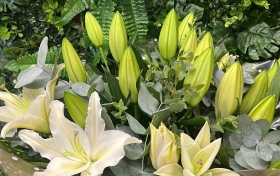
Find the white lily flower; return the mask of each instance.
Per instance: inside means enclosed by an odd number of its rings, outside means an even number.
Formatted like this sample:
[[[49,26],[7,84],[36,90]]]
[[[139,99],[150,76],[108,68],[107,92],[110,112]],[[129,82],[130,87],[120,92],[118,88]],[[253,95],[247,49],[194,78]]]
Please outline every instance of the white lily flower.
[[[52,137],[44,140],[38,133],[28,130],[21,130],[19,133],[19,137],[33,148],[33,150],[39,152],[42,157],[48,158],[50,162],[44,172],[35,172],[34,176],[48,176],[57,175],[66,176],[81,173],[82,176],[92,175],[93,176],[102,174],[104,169],[109,166],[115,166],[125,156],[124,145],[135,143],[142,143],[138,139],[118,130],[109,130],[105,131],[105,123],[101,116],[102,108],[100,104],[100,99],[97,93],[93,92],[89,100],[88,115],[86,119],[86,124],[84,130],[78,125],[68,120],[64,115],[64,104],[56,100],[50,104],[51,112],[49,118]]]
[[[209,169],[213,162],[220,148],[221,142],[221,138],[217,139],[210,144],[210,129],[207,121],[201,130],[195,140],[194,140],[189,136],[181,132],[181,161],[183,168],[178,163],[166,165],[157,170],[154,174],[164,176],[211,176],[209,175],[216,176],[236,176],[239,174],[229,171],[231,170],[221,168]]]
[[[4,101],[6,105],[0,108],[0,121],[8,123],[2,128],[1,135],[4,138],[8,132],[13,129],[18,128],[25,128],[37,131],[44,133],[50,133],[49,127],[48,116],[50,111],[49,107],[49,103],[54,99],[54,91],[56,80],[57,79],[53,79],[47,84],[46,89],[42,88],[36,89],[30,89],[23,87],[22,94],[20,95],[13,94],[9,92],[0,92],[0,99]]]

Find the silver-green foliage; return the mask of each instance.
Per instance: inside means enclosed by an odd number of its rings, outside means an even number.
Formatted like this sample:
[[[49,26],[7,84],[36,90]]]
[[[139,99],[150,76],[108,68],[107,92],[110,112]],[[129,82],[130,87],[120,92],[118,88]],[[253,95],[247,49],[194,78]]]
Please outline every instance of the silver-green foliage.
[[[240,133],[231,133],[229,137],[229,141],[232,148],[236,151],[233,163],[229,164],[233,167],[231,168],[236,168],[236,164],[242,168],[251,169],[266,169],[269,165],[270,162],[274,161],[278,161],[280,158],[280,147],[276,144],[280,142],[280,130],[269,132],[270,126],[269,122],[265,119],[261,119],[254,122],[249,116],[245,115],[241,115],[237,120],[238,124],[238,129]]]

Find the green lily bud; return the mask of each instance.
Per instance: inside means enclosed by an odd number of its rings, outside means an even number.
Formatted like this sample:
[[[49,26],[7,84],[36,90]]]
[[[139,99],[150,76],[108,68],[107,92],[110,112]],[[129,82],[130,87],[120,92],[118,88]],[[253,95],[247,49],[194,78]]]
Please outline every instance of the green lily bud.
[[[210,32],[207,32],[203,37],[199,43],[195,51],[194,56],[195,57],[199,55],[206,49],[210,47],[212,47],[214,49],[213,41],[212,36]]]
[[[84,101],[77,96],[69,92],[64,92],[64,100],[69,113],[72,118],[76,124],[77,124],[82,127],[85,127],[85,118],[86,120],[88,109],[87,111],[88,106]]]
[[[86,73],[83,65],[78,55],[70,42],[65,38],[64,38],[62,42],[62,53],[66,69],[68,75],[72,82],[76,83],[77,82],[86,82],[87,80]]]
[[[137,84],[137,80],[140,74],[140,71],[138,63],[136,59],[136,57],[131,47],[128,47],[125,51],[121,60],[119,70],[119,82],[120,88],[124,96],[127,97],[131,92],[131,100],[130,98],[131,103],[137,103],[138,97],[138,92],[136,82]]]
[[[268,83],[269,79],[268,78],[268,74],[266,70],[264,70],[255,78],[255,82],[254,83],[244,97],[240,106],[240,114],[247,114],[262,100],[265,96],[267,92],[268,88]]]
[[[236,62],[228,68],[228,69],[222,78],[218,86],[215,97],[215,113],[217,117],[220,115],[221,118],[227,117],[229,115],[233,114],[234,112],[241,103],[242,101],[244,82],[243,73],[241,65],[239,62]]]
[[[114,59],[117,63],[120,63],[120,61],[126,48],[127,48],[127,35],[125,25],[122,17],[120,13],[117,11],[114,16],[111,23],[109,34],[109,45],[111,52],[112,55]]]
[[[275,74],[278,68],[278,63],[280,66],[280,59],[278,59],[277,62],[275,62],[273,66],[271,66],[273,67],[268,70],[269,84],[267,85],[270,85]]]
[[[271,124],[273,120],[275,111],[276,103],[276,99],[275,95],[269,95],[256,105],[251,111],[248,115],[249,116],[255,121],[261,119],[267,119],[269,122]]]
[[[188,35],[188,34],[191,30],[191,27],[190,29],[189,25],[193,26],[194,22],[195,22],[194,13],[192,12],[188,14],[183,20],[179,26],[178,33],[178,38],[179,46],[181,46],[184,42],[184,41]]]
[[[180,54],[183,50],[183,55],[180,57],[188,57],[189,54],[192,53],[194,54],[195,51],[197,46],[197,37],[196,30],[194,29],[192,29],[189,33],[187,37],[186,37],[180,50]]]
[[[89,37],[93,44],[97,47],[101,47],[103,45],[104,39],[103,33],[101,28],[100,25],[96,19],[91,13],[87,12],[85,16],[85,25],[87,33]]]
[[[195,69],[188,72],[184,80],[184,84],[190,84],[191,87],[196,87],[200,85],[204,85],[203,86],[200,90],[199,88],[197,95],[196,93],[195,96],[190,98],[187,102],[187,103],[193,107],[195,107],[201,100],[209,88],[213,72],[214,66],[214,55],[213,50],[210,46],[209,48],[205,50],[202,54],[200,54],[194,62],[193,65]]]
[[[167,60],[172,58],[175,54],[177,49],[178,41],[178,17],[174,9],[172,9],[168,14],[165,19],[161,30],[158,42],[160,55],[162,56],[162,58]]]

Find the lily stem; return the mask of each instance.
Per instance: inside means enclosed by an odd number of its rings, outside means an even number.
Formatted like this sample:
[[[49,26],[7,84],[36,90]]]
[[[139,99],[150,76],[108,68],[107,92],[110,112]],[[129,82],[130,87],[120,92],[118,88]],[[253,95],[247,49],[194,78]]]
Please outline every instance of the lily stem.
[[[102,60],[105,65],[106,68],[109,73],[110,73],[110,70],[108,66],[107,61],[104,55],[104,53],[102,47],[99,47],[99,50],[102,56]]]
[[[134,106],[134,111],[136,121],[137,120],[139,120],[139,110],[137,104],[132,105]]]

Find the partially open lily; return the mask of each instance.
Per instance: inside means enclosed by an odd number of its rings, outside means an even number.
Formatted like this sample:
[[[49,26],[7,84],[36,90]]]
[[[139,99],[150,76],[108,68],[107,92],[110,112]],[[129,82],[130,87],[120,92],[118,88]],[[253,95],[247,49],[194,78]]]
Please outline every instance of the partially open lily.
[[[54,99],[54,94],[55,84],[57,79],[53,79],[47,84],[46,89],[42,88],[36,89],[30,89],[23,87],[22,94],[20,95],[13,94],[9,92],[0,92],[0,99],[5,102],[6,106],[0,107],[0,121],[8,123],[2,128],[1,135],[4,138],[8,132],[13,129],[18,128],[25,128],[37,131],[44,133],[50,133],[49,127],[48,116],[50,111],[49,107],[49,103]]]
[[[181,162],[183,167],[176,163],[166,165],[158,169],[154,174],[164,176],[205,176],[211,174],[214,176],[219,174],[219,176],[223,176],[221,173],[225,172],[224,176],[235,176],[239,175],[227,169],[220,168],[212,169],[208,170],[212,164],[220,148],[221,143],[221,139],[217,139],[210,144],[210,129],[207,121],[201,130],[195,140],[194,140],[189,136],[184,133],[181,133]]]
[[[56,100],[50,104],[51,111],[49,119],[52,136],[51,138],[44,139],[36,132],[29,130],[21,130],[19,133],[19,137],[33,148],[33,150],[39,152],[42,157],[48,158],[50,162],[44,172],[35,172],[35,175],[45,176],[56,175],[74,175],[79,173],[83,176],[89,175],[93,176],[102,174],[104,169],[109,166],[114,166],[125,156],[124,145],[135,143],[142,143],[138,139],[118,130],[111,130],[105,131],[105,123],[101,116],[102,108],[100,104],[100,99],[97,93],[93,92],[89,100],[88,113],[86,120],[85,130],[78,125],[68,120],[64,115],[64,104]]]

